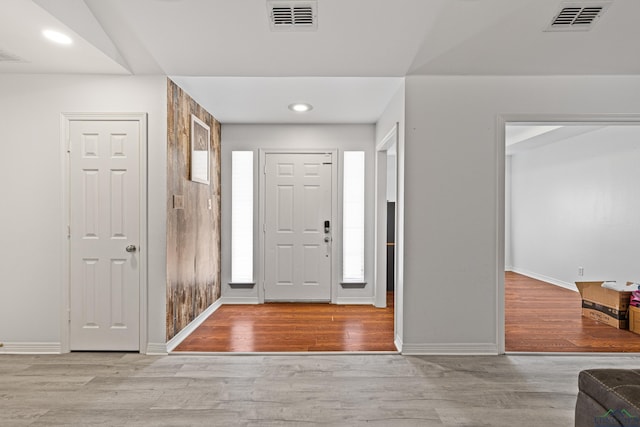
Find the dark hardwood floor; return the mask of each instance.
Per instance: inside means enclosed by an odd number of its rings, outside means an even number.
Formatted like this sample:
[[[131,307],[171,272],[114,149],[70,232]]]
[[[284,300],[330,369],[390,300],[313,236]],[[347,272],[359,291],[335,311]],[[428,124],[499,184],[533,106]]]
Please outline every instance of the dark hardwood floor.
[[[222,305],[173,351],[210,352],[302,352],[325,351],[396,351],[393,334],[394,328],[393,293],[388,293],[387,308],[378,308],[362,305],[342,305],[303,303],[270,303],[259,305]]]
[[[621,330],[597,322],[581,316],[581,299],[579,293],[508,271],[505,276],[505,347],[507,352],[640,352],[640,336],[627,330]]]

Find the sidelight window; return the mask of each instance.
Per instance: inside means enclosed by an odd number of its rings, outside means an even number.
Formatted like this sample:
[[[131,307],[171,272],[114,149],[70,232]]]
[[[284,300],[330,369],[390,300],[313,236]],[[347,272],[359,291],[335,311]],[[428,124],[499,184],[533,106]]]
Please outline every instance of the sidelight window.
[[[253,244],[254,240],[253,217],[253,201],[254,197],[253,188],[254,178],[253,151],[232,151],[232,183],[231,247],[232,251],[231,264],[231,281],[235,283],[250,283],[254,281],[253,266]]]
[[[343,200],[343,282],[364,282],[364,255],[365,180],[365,151],[346,151],[344,155]]]

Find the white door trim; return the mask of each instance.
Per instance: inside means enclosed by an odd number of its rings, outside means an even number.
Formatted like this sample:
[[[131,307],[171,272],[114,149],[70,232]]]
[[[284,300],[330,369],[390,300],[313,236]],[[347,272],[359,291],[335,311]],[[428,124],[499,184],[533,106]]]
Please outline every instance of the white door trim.
[[[404,152],[399,136],[399,124],[397,121],[394,126],[376,146],[375,171],[375,235],[374,239],[375,255],[375,268],[374,275],[375,303],[376,307],[386,307],[386,286],[387,252],[386,248],[387,230],[387,205],[386,201],[387,191],[387,151],[396,143],[396,199],[395,210],[396,214],[394,262],[395,266],[394,273],[395,286],[394,297],[394,342],[398,350],[402,351],[402,339],[399,328],[403,313],[402,288],[403,284],[401,279],[403,272],[403,243],[404,239],[402,226],[403,220],[397,213],[403,211],[404,198],[401,191],[401,171],[400,162]]]
[[[387,181],[388,159],[387,152],[393,145],[398,143],[398,122],[394,126],[376,146],[375,173],[375,236],[374,240],[375,254],[375,270],[374,274],[375,292],[375,307],[386,307],[387,273],[387,249],[386,245],[387,239]],[[397,177],[398,169],[396,166],[396,194],[397,192]]]
[[[147,345],[147,301],[148,297],[147,270],[148,251],[147,238],[147,113],[62,113],[60,127],[61,161],[64,175],[62,193],[63,223],[61,224],[62,258],[63,263],[62,270],[63,276],[61,298],[61,352],[65,353],[70,352],[70,325],[69,321],[70,311],[70,242],[69,238],[70,210],[70,169],[69,148],[70,140],[69,130],[71,121],[139,121],[140,137],[140,178],[139,187],[140,193],[139,208],[140,238],[138,252],[140,279],[140,317],[139,348],[141,353],[145,353]]]
[[[640,124],[640,114],[499,114],[497,118],[496,147],[498,171],[496,183],[497,193],[496,237],[497,257],[495,266],[496,278],[496,326],[497,348],[499,354],[505,354],[505,290],[504,281],[505,259],[505,179],[506,147],[505,126],[510,123],[552,124],[556,125],[582,123],[596,123],[605,125],[628,124]]]
[[[259,149],[259,167],[258,171],[259,193],[259,205],[258,244],[259,252],[258,257],[259,263],[258,276],[256,281],[258,288],[258,303],[263,304],[265,301],[264,286],[265,276],[265,211],[266,201],[265,197],[266,189],[266,178],[265,174],[266,158],[266,154],[323,154],[328,153],[332,154],[332,161],[333,165],[331,174],[332,184],[332,199],[331,222],[333,225],[331,259],[331,303],[336,303],[337,297],[337,287],[340,280],[340,274],[341,270],[337,264],[337,260],[342,258],[342,223],[338,216],[338,204],[341,199],[338,194],[338,170],[340,166],[337,149],[314,149],[302,150],[280,149]]]

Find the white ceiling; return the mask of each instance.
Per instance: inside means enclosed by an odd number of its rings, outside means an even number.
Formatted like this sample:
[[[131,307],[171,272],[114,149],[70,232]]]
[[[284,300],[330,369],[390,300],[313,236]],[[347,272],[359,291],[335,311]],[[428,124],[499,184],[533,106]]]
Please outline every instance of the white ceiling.
[[[506,156],[516,155],[552,144],[564,142],[596,131],[598,140],[606,144],[620,140],[620,131],[624,129],[624,138],[630,141],[636,140],[640,134],[640,127],[639,123],[585,122],[564,123],[508,123],[505,127]]]
[[[513,155],[552,144],[595,131],[601,130],[603,140],[606,140],[606,135],[607,131],[617,126],[598,124],[583,124],[575,123],[570,125],[566,124],[529,124],[507,124],[505,127],[505,135],[506,155]]]
[[[375,123],[385,108],[402,83],[402,78],[368,77],[359,78],[351,77],[291,77],[287,78],[267,77],[190,77],[170,76],[174,81],[209,111],[213,112],[217,119],[224,123]],[[295,113],[287,109],[289,105],[298,102],[310,103],[314,109],[306,113]]]
[[[92,73],[115,74],[127,74],[131,72],[88,41],[71,32],[68,27],[45,11],[30,0],[0,0],[0,52],[19,57],[20,61],[0,61],[0,73]],[[45,39],[41,33],[46,29],[61,31],[71,34],[75,42],[70,46],[63,46],[57,45]]]
[[[64,73],[159,74],[171,76],[223,122],[372,122],[385,106],[403,76],[412,74],[463,75],[640,74],[640,60],[636,45],[640,37],[640,26],[635,22],[640,13],[640,0],[614,0],[592,30],[587,32],[543,32],[564,2],[557,0],[318,0],[318,30],[314,32],[271,32],[265,0],[1,0],[0,5],[0,50],[24,58],[24,63],[0,62],[0,73]],[[71,35],[76,43],[66,47],[55,46],[41,37],[40,32],[44,27],[61,29]],[[318,105],[302,118],[292,117],[285,105],[296,100]],[[581,0],[579,4],[603,3],[597,0]]]

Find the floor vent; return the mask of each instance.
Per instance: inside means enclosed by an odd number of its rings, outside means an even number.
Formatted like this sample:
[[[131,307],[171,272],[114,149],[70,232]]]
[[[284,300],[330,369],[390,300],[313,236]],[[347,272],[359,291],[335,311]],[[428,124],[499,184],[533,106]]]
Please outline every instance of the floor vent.
[[[601,4],[594,4],[589,6],[573,4],[564,6],[555,16],[546,31],[589,31],[602,15],[608,6],[608,3]]]
[[[0,50],[0,63],[5,62],[18,63],[22,63],[26,62],[25,60],[18,56],[1,49]]]
[[[317,1],[276,1],[268,1],[268,7],[271,29],[274,31],[308,31],[317,29]]]

